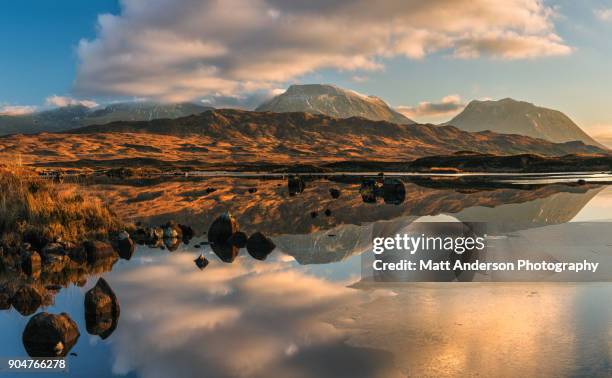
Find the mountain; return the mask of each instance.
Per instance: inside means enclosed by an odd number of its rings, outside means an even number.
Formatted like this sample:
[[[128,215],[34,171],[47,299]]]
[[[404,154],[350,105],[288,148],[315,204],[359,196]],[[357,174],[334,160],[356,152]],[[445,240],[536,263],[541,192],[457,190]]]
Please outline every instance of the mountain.
[[[605,148],[582,130],[568,117],[560,111],[539,107],[530,103],[507,98],[497,101],[471,101],[465,109],[446,124],[455,126],[465,131],[478,131],[489,130],[500,133],[516,134],[539,138],[554,142],[582,141],[586,144]]]
[[[292,112],[304,112],[314,114],[321,114],[339,118],[360,117],[372,120],[382,120],[402,124],[413,124],[414,122],[391,108],[380,98],[373,96],[366,96],[353,91],[340,88],[332,85],[314,84],[307,85],[292,85],[283,93],[256,108],[255,111],[262,112],[266,111],[279,113]]]
[[[163,118],[177,118],[200,113],[212,109],[211,107],[190,103],[161,104],[152,102],[128,102],[112,104],[101,108],[91,109],[81,105],[68,106],[24,115],[0,115],[0,135],[4,135],[17,133],[30,134],[40,132],[55,132],[73,129],[88,125],[101,124],[117,121],[146,121]]]
[[[15,135],[0,137],[0,158],[9,161],[17,156],[25,163],[61,165],[68,162],[73,166],[116,164],[151,164],[155,165],[186,164],[197,166],[221,166],[234,167],[242,165],[319,164],[342,161],[406,161],[425,156],[453,154],[458,151],[467,150],[482,153],[507,155],[531,153],[552,156],[580,153],[594,154],[607,152],[593,146],[587,146],[581,142],[555,143],[519,135],[499,134],[488,131],[475,133],[466,132],[452,126],[422,125],[403,125],[382,121],[373,121],[358,117],[343,119],[301,112],[287,113],[256,112],[228,109],[221,109],[176,119],[161,119],[149,121],[120,122],[89,126],[60,133],[44,133],[33,135]]]

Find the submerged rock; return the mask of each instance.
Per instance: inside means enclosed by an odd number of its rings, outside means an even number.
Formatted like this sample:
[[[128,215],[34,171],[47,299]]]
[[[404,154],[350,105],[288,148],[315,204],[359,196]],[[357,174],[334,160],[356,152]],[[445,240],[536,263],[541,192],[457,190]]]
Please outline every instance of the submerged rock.
[[[97,241],[88,241],[84,243],[84,247],[86,255],[87,262],[91,265],[95,265],[98,261],[106,260],[112,258],[116,258],[116,254],[114,250],[110,244],[105,242]]]
[[[228,263],[232,263],[239,254],[240,250],[239,248],[230,244],[228,242],[220,244],[211,243],[211,248],[216,255],[224,262]]]
[[[297,176],[289,176],[288,179],[288,187],[289,195],[292,196],[303,192],[305,188],[305,184],[301,177]]]
[[[211,225],[208,231],[208,241],[212,244],[223,244],[227,243],[230,237],[234,234],[239,231],[239,226],[235,218],[228,212],[227,212],[215,219]]]
[[[265,260],[270,253],[276,248],[276,246],[273,241],[260,232],[257,232],[250,236],[247,242],[247,250],[250,255],[254,258],[258,260]]]
[[[329,191],[332,198],[336,199],[340,197],[341,193],[341,191],[339,189],[335,188],[330,188]]]
[[[202,270],[208,266],[209,262],[203,254],[200,254],[200,256],[194,260],[195,263],[197,267],[201,270]]]
[[[42,305],[43,301],[43,297],[37,289],[31,285],[23,285],[16,291],[11,299],[11,304],[20,314],[24,316],[28,316],[32,314]]]
[[[188,241],[192,239],[194,237],[195,233],[195,232],[191,226],[186,225],[178,224],[178,228],[179,227],[181,231],[183,236],[182,236],[184,241]]]
[[[122,259],[129,260],[130,260],[134,253],[135,249],[135,245],[133,240],[128,235],[127,238],[119,239],[117,243],[117,251],[119,255]]]
[[[77,325],[65,312],[58,315],[43,312],[32,317],[26,326],[22,338],[23,344],[29,356],[34,357],[65,357],[76,343],[80,335]]]
[[[247,242],[247,235],[243,232],[239,232],[234,233],[228,240],[228,243],[238,248],[243,248],[246,246]]]
[[[386,178],[383,183],[383,199],[386,204],[391,204],[398,205],[404,202],[406,194],[405,189],[404,183],[397,179],[390,179]]]
[[[100,338],[105,339],[113,333],[116,328],[120,314],[120,308],[117,297],[105,279],[100,278],[94,287],[86,293],[84,302],[86,323],[87,333],[100,336]]]

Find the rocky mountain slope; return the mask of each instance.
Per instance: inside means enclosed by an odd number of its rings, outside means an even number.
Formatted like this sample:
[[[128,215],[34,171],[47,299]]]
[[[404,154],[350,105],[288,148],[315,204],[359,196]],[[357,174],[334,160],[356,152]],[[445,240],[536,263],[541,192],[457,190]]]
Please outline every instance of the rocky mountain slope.
[[[256,111],[262,112],[266,111],[279,113],[288,112],[305,112],[313,114],[321,114],[339,118],[347,118],[356,116],[374,120],[381,120],[403,124],[410,124],[414,122],[391,108],[381,99],[374,96],[366,96],[353,91],[340,88],[332,85],[312,84],[308,85],[292,85],[282,94],[277,96],[256,108]]]
[[[20,133],[29,134],[40,132],[54,132],[68,130],[88,125],[109,123],[115,121],[145,121],[164,118],[177,118],[200,113],[213,108],[193,103],[162,104],[151,102],[128,102],[111,104],[105,107],[91,109],[81,105],[76,105],[22,115],[0,115],[0,135]]]
[[[582,141],[586,144],[604,147],[587,134],[567,116],[559,111],[536,106],[530,103],[507,98],[497,101],[473,101],[458,115],[446,123],[467,131],[478,131],[489,130],[500,133],[516,134],[539,138],[554,142]]]

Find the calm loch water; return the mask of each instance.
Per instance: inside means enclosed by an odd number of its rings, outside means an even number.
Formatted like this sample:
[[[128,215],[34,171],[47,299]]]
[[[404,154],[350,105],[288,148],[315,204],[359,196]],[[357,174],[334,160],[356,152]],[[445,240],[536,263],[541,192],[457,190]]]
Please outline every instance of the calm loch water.
[[[394,235],[417,220],[451,220],[488,222],[499,236],[553,239],[576,238],[566,227],[594,221],[604,224],[612,219],[612,188],[600,184],[572,185],[553,183],[548,185],[470,184],[432,180],[404,180],[405,198],[388,196],[371,201],[360,196],[360,181],[346,178],[305,180],[304,187],[290,192],[285,178],[210,177],[194,179],[88,182],[83,189],[105,197],[121,218],[155,224],[171,220],[194,226],[197,237],[173,250],[139,246],[131,260],[121,260],[100,272],[72,277],[40,311],[68,313],[78,324],[81,335],[68,358],[69,376],[188,377],[327,377],[465,376],[467,371],[480,376],[612,376],[612,284],[604,282],[582,283],[373,283],[361,278],[361,254],[371,252],[372,236]],[[264,261],[253,260],[244,249],[232,263],[223,263],[205,243],[209,224],[224,211],[230,211],[246,233],[261,231],[272,238],[278,248]],[[84,294],[102,276],[110,283],[122,307],[117,329],[105,340],[87,333],[83,306]],[[20,337],[29,318],[12,309],[0,311],[0,357],[26,357]],[[580,247],[608,257],[612,255],[612,243],[594,238]],[[200,271],[193,261],[202,252],[211,263]],[[548,251],[522,246],[530,252],[555,255],[556,251]],[[329,194],[332,188],[342,191],[338,199]],[[0,281],[12,279],[6,271]]]

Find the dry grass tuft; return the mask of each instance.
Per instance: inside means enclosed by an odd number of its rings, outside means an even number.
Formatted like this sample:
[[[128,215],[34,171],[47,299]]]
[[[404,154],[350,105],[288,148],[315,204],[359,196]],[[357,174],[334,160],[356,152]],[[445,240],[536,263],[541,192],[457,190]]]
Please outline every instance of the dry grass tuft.
[[[39,240],[43,245],[44,242],[60,240],[64,242],[78,243],[91,238],[99,239],[107,237],[109,233],[119,230],[122,226],[115,215],[97,198],[80,194],[76,188],[68,189],[62,189],[50,180],[41,178],[32,170],[17,166],[0,166],[0,238],[4,245],[16,245],[25,240]]]

